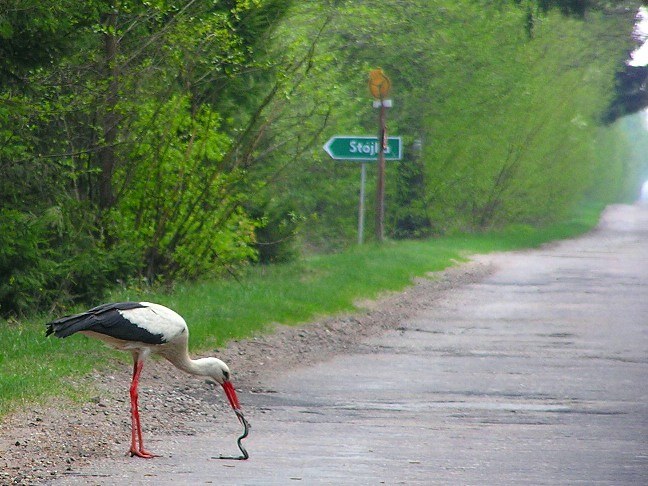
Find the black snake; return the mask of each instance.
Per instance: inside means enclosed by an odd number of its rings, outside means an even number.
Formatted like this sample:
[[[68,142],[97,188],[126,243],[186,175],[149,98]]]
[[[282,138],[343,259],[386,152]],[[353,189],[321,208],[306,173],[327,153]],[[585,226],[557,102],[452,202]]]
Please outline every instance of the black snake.
[[[245,460],[249,458],[249,454],[242,444],[242,440],[248,436],[251,427],[245,418],[240,410],[234,410],[237,416],[244,427],[244,431],[242,435],[237,439],[237,444],[242,454],[241,456],[228,456],[220,455],[214,458],[220,459],[235,460]]]

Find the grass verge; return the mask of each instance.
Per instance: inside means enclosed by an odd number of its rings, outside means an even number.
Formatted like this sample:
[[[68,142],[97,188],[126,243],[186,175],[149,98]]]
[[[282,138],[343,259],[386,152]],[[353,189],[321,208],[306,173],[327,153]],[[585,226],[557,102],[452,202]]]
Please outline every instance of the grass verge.
[[[352,310],[356,300],[376,298],[381,292],[401,290],[410,284],[413,278],[444,269],[464,260],[470,254],[535,247],[548,241],[576,236],[592,228],[598,219],[599,209],[590,208],[571,220],[539,230],[524,225],[484,234],[457,235],[422,241],[388,242],[382,245],[364,245],[336,254],[315,256],[290,264],[250,268],[239,281],[221,280],[179,285],[170,293],[116,291],[109,299],[113,301],[126,300],[153,301],[169,306],[185,317],[191,329],[190,344],[192,350],[205,350],[225,345],[229,340],[244,338],[264,331],[271,323],[298,324],[319,316]],[[31,402],[46,401],[48,397],[65,395],[74,399],[86,397],[88,393],[74,377],[86,375],[100,362],[99,368],[130,359],[126,356],[115,359],[117,352],[109,350],[97,341],[81,336],[61,340],[45,337],[43,323],[48,320],[47,315],[23,321],[0,323],[0,417]]]

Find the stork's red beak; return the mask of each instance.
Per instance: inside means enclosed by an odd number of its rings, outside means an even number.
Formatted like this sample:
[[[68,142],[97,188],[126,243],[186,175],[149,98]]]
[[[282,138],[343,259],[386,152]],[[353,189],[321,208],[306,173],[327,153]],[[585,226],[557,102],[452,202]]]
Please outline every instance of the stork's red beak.
[[[240,410],[240,405],[235,389],[230,381],[225,381],[221,384],[229,401],[233,409],[236,411]]]

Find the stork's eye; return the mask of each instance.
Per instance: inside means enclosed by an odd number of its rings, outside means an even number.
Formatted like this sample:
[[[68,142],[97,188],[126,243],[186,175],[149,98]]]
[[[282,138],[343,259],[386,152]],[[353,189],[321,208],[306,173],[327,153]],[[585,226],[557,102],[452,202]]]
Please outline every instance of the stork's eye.
[[[224,370],[223,373],[223,375],[224,379],[229,381],[230,377],[230,373],[229,372]]]

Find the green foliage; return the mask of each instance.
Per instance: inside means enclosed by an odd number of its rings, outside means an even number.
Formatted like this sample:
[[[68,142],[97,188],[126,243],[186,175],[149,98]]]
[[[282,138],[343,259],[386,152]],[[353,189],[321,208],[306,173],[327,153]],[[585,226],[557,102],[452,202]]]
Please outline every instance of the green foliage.
[[[72,208],[50,207],[38,215],[10,210],[0,210],[0,299],[0,312],[5,315],[28,315],[39,309],[63,308],[77,301],[87,302],[101,297],[106,289],[115,285],[122,276],[132,273],[137,261],[133,248],[125,243],[114,244],[109,248],[101,244],[83,221],[70,219],[70,215],[80,215]]]
[[[325,103],[327,125],[320,140],[342,133],[371,134],[376,131],[376,113],[370,106],[365,80],[369,67],[382,66],[392,78],[394,106],[388,113],[389,133],[423,141],[422,153],[414,159],[406,150],[404,163],[387,163],[387,228],[392,237],[413,237],[459,230],[480,230],[512,223],[537,224],[558,220],[584,198],[598,197],[607,201],[621,195],[612,191],[625,183],[605,184],[607,174],[623,179],[633,176],[624,171],[622,141],[613,127],[598,128],[614,89],[614,73],[623,62],[631,43],[631,18],[623,11],[599,3],[583,16],[561,17],[561,9],[538,10],[532,2],[437,2],[412,1],[389,4],[369,1],[337,3],[316,55],[317,84],[296,95],[298,104],[307,104],[321,85],[329,90],[334,104]],[[358,179],[356,165],[330,161],[319,149],[293,163],[293,177],[281,180],[279,187],[297,204],[306,220],[301,234],[309,248],[329,249],[348,245],[355,237]],[[292,16],[308,27],[298,30],[291,23],[291,39],[313,27],[312,17],[319,11],[311,3],[296,7]],[[375,174],[370,166],[367,199],[371,212]],[[372,234],[373,217],[369,211],[367,234]],[[602,173],[592,169],[603,164],[609,169]],[[349,81],[340,82],[339,72]],[[529,14],[534,24],[529,31]]]
[[[7,281],[0,310],[4,315],[71,301],[99,299],[106,288],[141,273],[151,280],[183,278],[217,274],[227,267],[255,260],[254,241],[256,223],[243,209],[257,183],[246,180],[264,118],[259,110],[270,89],[248,89],[243,96],[247,108],[237,113],[238,120],[224,120],[232,114],[233,87],[241,79],[254,80],[248,73],[255,68],[271,79],[274,74],[262,61],[264,40],[292,2],[262,1],[191,2],[181,6],[165,1],[139,3],[123,2],[48,2],[15,0],[3,6],[0,34],[3,38],[0,73],[0,165],[4,177],[0,181],[0,198],[7,230],[20,230],[21,241],[3,240]],[[51,208],[58,208],[64,223],[56,230],[37,224]]]
[[[0,215],[0,226],[2,230],[0,234],[0,309],[28,309],[31,304],[38,303],[29,295],[34,291],[42,290],[47,269],[42,268],[41,252],[39,248],[44,240],[37,221],[27,214],[9,210],[1,210]]]
[[[13,84],[23,82],[23,75],[28,70],[54,61],[72,46],[74,32],[85,20],[92,10],[92,2],[77,2],[73,0],[54,0],[47,2],[36,0],[4,0],[0,6],[0,84]]]
[[[404,160],[396,166],[397,177],[395,184],[398,189],[393,198],[394,206],[391,211],[391,216],[394,220],[393,225],[393,234],[395,238],[401,239],[426,237],[431,235],[434,230],[433,223],[430,218],[426,201],[429,191],[425,175],[425,167],[420,159],[421,141],[419,140],[414,142],[404,156]]]
[[[287,202],[270,201],[262,208],[257,204],[249,213],[258,223],[255,233],[255,247],[259,264],[263,264],[291,262],[297,258],[299,251],[297,247],[297,234],[301,221],[297,216],[296,210]]]
[[[607,160],[593,146],[604,131],[597,127],[613,91],[614,72],[630,43],[630,36],[605,36],[603,32],[624,32],[620,27],[628,19],[591,12],[585,22],[549,10],[535,26],[531,40],[524,31],[526,8],[488,7],[482,2],[408,2],[407,6],[382,6],[388,11],[374,19],[366,1],[348,8],[348,27],[338,23],[336,28],[347,36],[349,58],[365,59],[371,66],[379,63],[392,77],[395,108],[390,111],[390,132],[423,139],[424,180],[418,183],[426,193],[407,209],[403,204],[413,189],[410,178],[394,177],[404,171],[399,168],[388,168],[388,209],[395,222],[418,221],[422,232],[429,231],[429,221],[440,231],[489,228],[512,222],[536,224],[559,219],[587,193],[596,180],[603,181],[605,176],[592,170],[593,165],[604,163],[620,168],[624,159]],[[366,39],[373,39],[371,49],[366,49]],[[397,236],[401,230],[397,225],[392,231]]]
[[[143,134],[128,156],[133,166],[120,168],[114,179],[117,185],[126,188],[111,214],[115,225],[114,236],[121,241],[128,241],[143,253],[146,263],[146,275],[153,280],[158,275],[189,278],[208,274],[216,268],[253,258],[254,254],[250,245],[253,240],[255,223],[247,217],[240,207],[245,195],[236,193],[232,188],[242,178],[239,171],[222,172],[223,160],[231,145],[230,137],[219,131],[219,116],[205,104],[193,114],[189,96],[175,96],[167,101],[151,103],[146,106],[139,105],[138,118],[133,121],[132,129]]]
[[[9,0],[0,7],[0,234],[0,313],[7,315],[97,299],[116,282],[173,282],[217,275],[256,262],[287,261],[307,252],[345,248],[356,241],[358,166],[330,161],[320,147],[333,133],[376,134],[376,115],[366,89],[368,68],[380,66],[392,77],[394,106],[388,113],[388,133],[403,136],[407,143],[405,161],[387,166],[387,231],[394,238],[418,238],[463,230],[480,231],[512,224],[537,225],[559,220],[583,200],[613,201],[632,192],[629,179],[643,170],[645,162],[626,163],[628,138],[622,127],[599,124],[614,94],[616,74],[631,47],[632,10],[639,2],[500,0],[410,0],[402,2],[350,1],[215,0],[211,2],[129,1]],[[372,234],[375,167],[368,169],[366,234]],[[414,139],[423,142],[420,154],[407,153]]]

